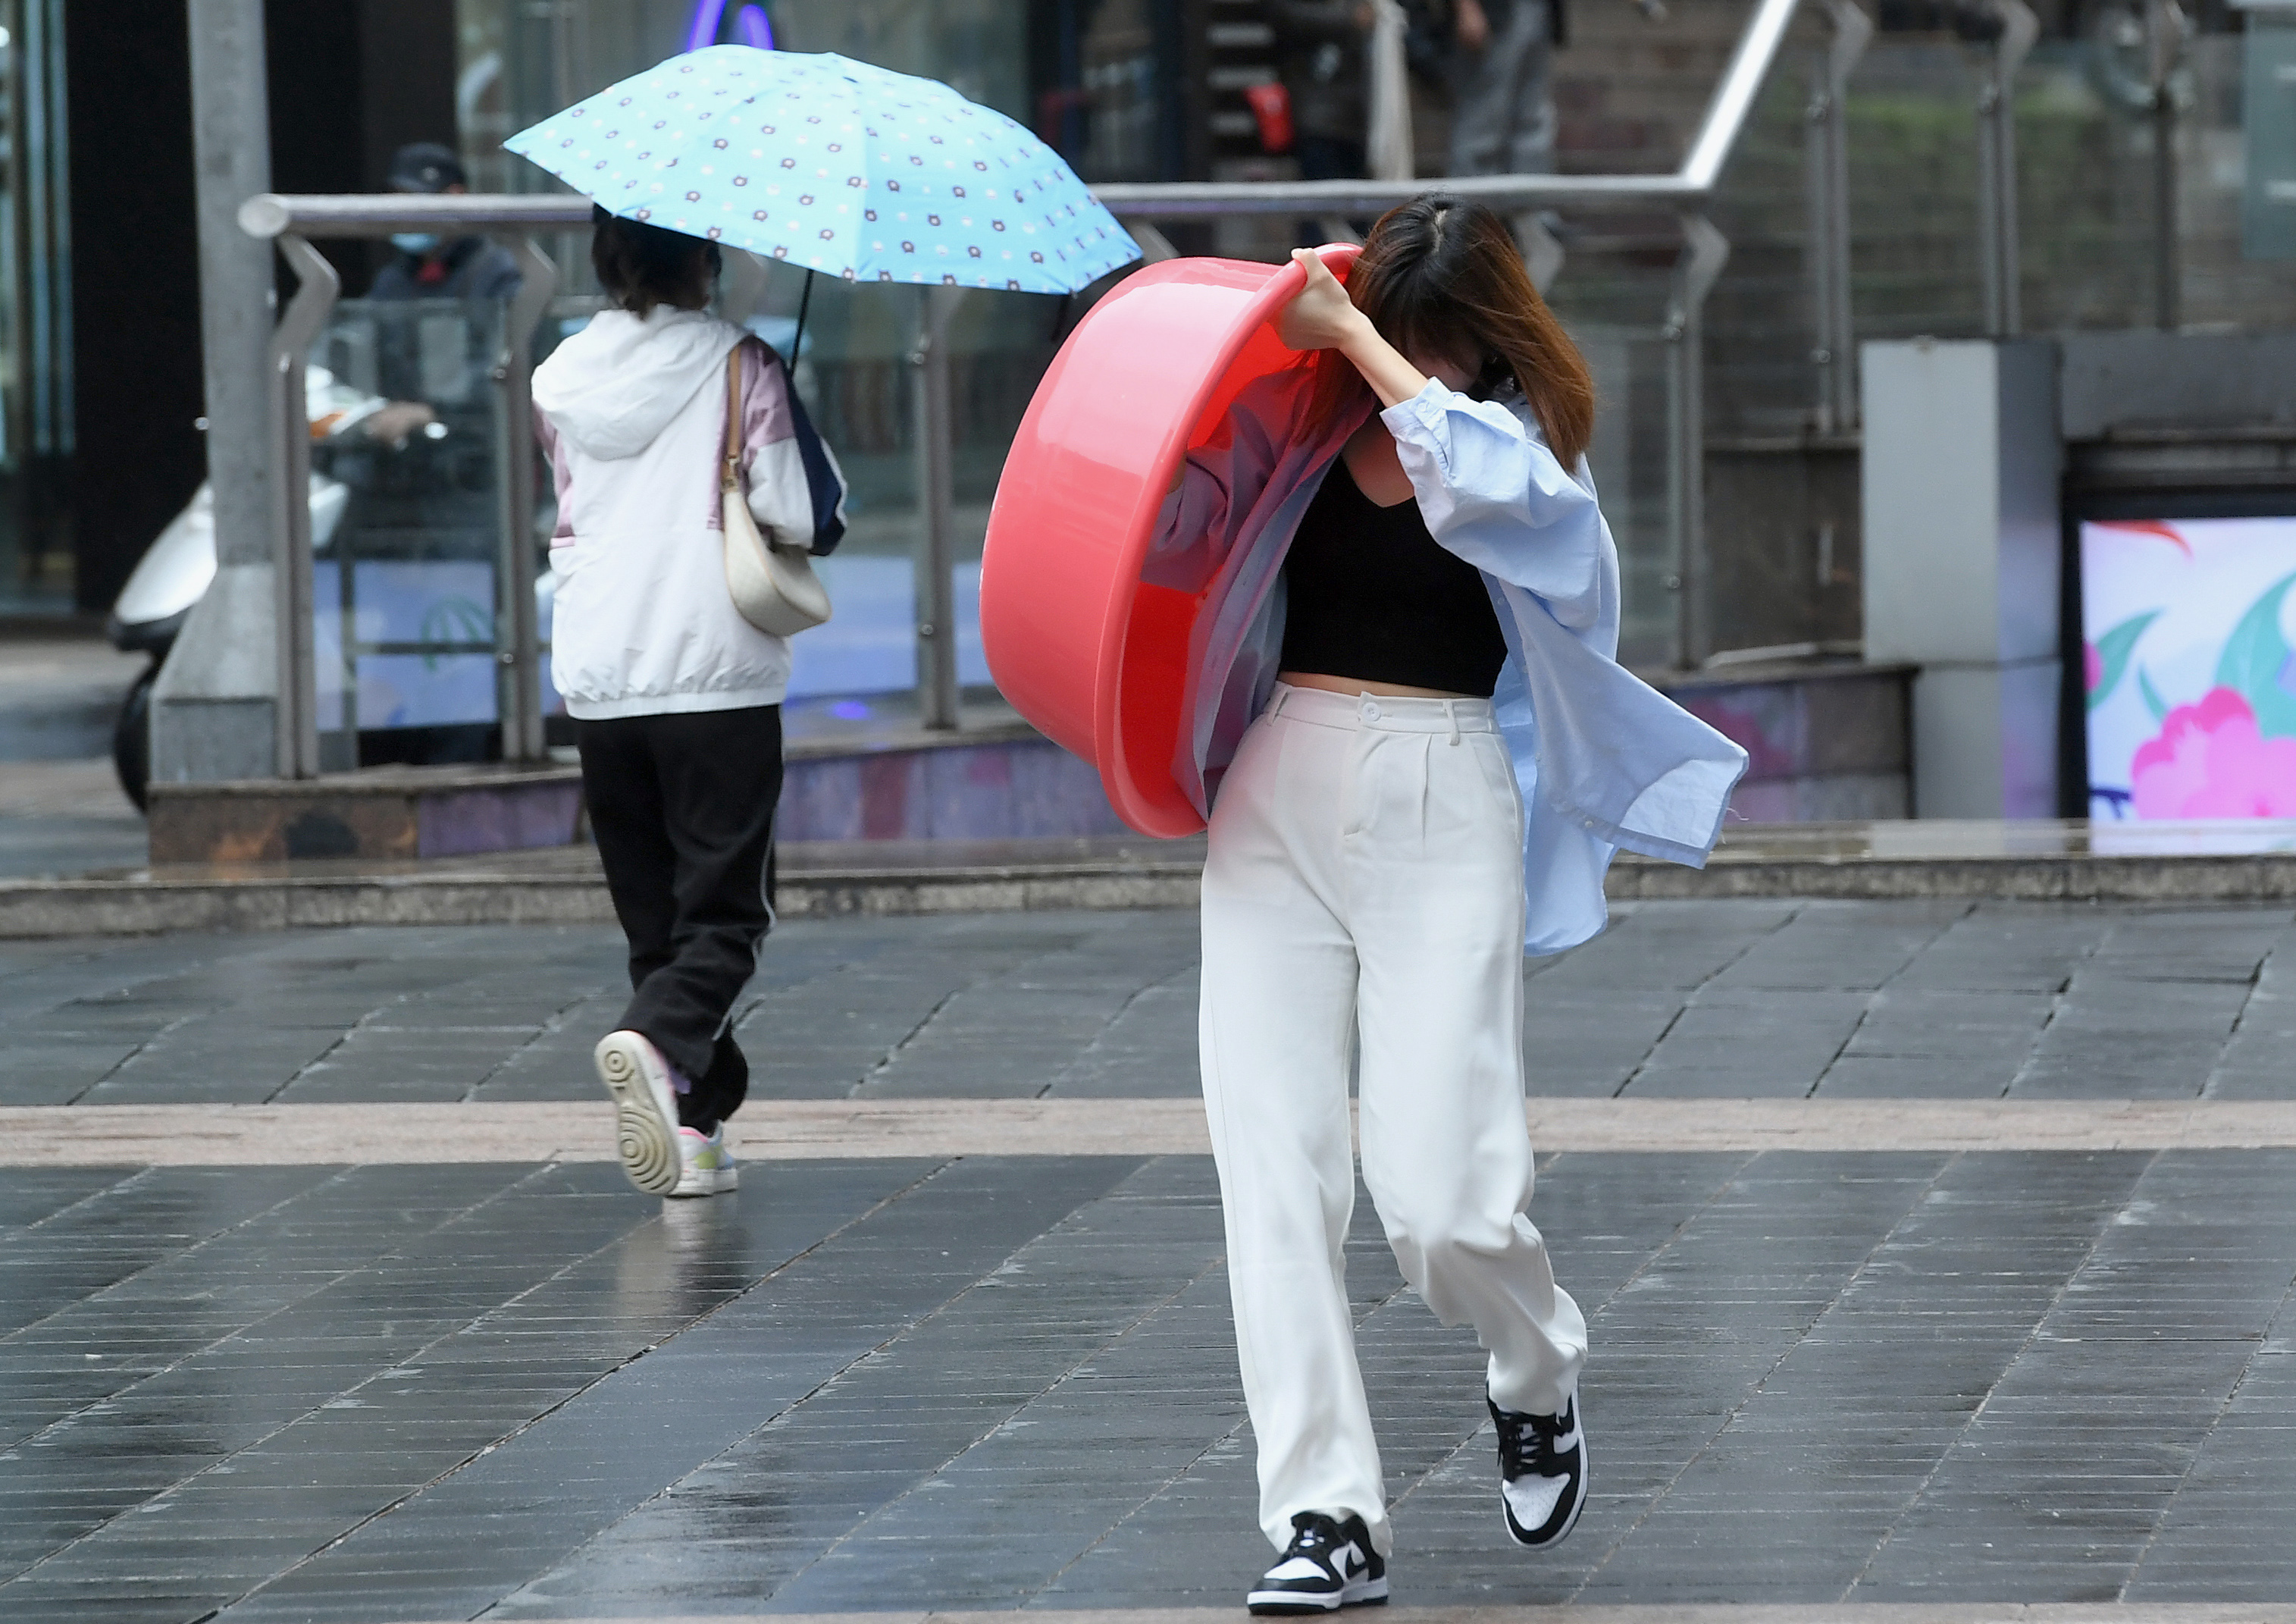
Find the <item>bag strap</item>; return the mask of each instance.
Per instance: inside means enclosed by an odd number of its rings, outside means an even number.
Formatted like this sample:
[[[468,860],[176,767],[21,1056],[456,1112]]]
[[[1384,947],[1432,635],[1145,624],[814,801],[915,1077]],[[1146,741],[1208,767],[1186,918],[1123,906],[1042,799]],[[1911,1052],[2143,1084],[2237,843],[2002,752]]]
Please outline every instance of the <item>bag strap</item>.
[[[740,456],[742,447],[742,397],[741,377],[742,344],[738,342],[727,357],[727,388],[726,426],[722,454],[720,494],[734,493],[740,489]]]

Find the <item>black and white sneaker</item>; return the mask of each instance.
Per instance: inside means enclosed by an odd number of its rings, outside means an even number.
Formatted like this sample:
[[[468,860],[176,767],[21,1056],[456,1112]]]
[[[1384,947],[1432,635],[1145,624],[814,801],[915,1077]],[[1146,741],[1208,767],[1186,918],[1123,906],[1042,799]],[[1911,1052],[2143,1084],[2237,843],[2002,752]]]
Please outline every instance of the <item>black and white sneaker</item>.
[[[1259,1615],[1306,1614],[1332,1612],[1349,1605],[1385,1603],[1389,1595],[1384,1560],[1373,1549],[1365,1523],[1358,1514],[1339,1521],[1321,1513],[1307,1512],[1293,1517],[1294,1537],[1281,1560],[1264,1575],[1247,1597],[1250,1612]]]
[[[1518,1545],[1540,1549],[1558,1543],[1570,1532],[1582,1511],[1587,1490],[1587,1458],[1574,1391],[1559,1414],[1546,1415],[1503,1410],[1487,1398],[1497,1434],[1503,1508],[1508,1534]]]

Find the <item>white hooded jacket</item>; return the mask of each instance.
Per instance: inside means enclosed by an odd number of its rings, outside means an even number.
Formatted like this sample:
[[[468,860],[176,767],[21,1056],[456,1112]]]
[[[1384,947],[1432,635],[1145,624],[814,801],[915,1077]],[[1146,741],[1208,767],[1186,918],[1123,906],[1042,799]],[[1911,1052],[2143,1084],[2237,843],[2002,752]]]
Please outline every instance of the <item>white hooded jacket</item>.
[[[742,620],[725,585],[718,473],[725,436],[726,359],[742,345],[743,458],[749,507],[759,524],[784,542],[803,538],[816,554],[830,552],[842,534],[844,487],[833,459],[813,431],[777,356],[734,325],[707,314],[658,307],[644,319],[618,309],[602,312],[535,370],[532,387],[539,436],[554,471],[559,515],[551,559],[559,578],[553,618],[552,677],[573,716],[583,719],[746,708],[781,703],[790,677],[789,644]]]

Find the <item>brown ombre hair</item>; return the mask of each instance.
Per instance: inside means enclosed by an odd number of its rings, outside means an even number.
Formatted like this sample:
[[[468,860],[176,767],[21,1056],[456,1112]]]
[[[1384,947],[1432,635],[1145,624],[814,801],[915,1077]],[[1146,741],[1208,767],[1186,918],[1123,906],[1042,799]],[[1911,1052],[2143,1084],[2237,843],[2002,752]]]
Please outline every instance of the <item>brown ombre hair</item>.
[[[1566,469],[1573,469],[1590,442],[1594,415],[1594,385],[1581,354],[1532,285],[1513,236],[1498,216],[1485,206],[1431,193],[1393,209],[1375,223],[1345,284],[1349,297],[1384,339],[1407,356],[1450,358],[1475,374],[1472,393],[1482,398],[1519,388],[1541,426],[1550,448]],[[1352,363],[1335,349],[1314,356],[1313,421],[1328,423],[1368,387]]]

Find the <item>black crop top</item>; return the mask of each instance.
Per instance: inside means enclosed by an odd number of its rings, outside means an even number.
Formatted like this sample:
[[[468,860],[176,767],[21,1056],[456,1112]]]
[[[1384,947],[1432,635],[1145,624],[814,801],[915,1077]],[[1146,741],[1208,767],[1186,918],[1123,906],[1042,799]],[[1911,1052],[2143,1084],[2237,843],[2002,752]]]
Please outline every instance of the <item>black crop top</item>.
[[[1491,696],[1508,651],[1480,570],[1441,546],[1428,531],[1415,498],[1382,508],[1361,493],[1342,456],[1337,458],[1299,526],[1284,563],[1287,608],[1281,669],[1484,696]]]

